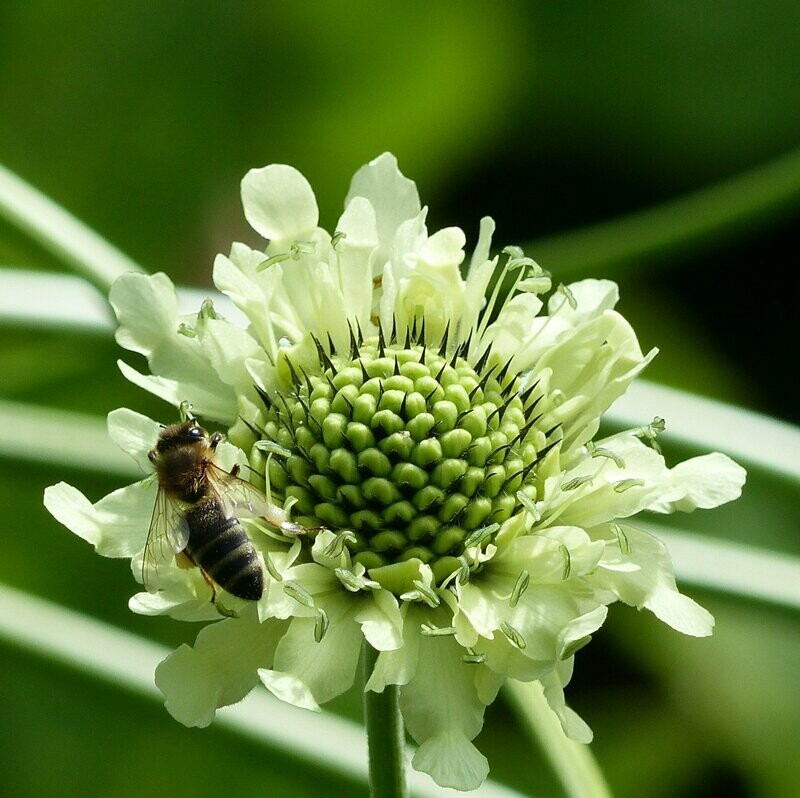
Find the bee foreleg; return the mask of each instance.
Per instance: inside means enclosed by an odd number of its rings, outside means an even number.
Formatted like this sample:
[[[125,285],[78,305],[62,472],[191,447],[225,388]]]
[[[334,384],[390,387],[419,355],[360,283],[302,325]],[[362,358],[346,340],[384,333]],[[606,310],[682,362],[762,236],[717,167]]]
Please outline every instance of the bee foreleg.
[[[224,434],[216,432],[209,439],[209,446],[213,451],[224,439]]]
[[[221,602],[215,602],[215,607],[220,615],[227,618],[237,618],[238,614],[234,611],[227,608],[223,606]]]

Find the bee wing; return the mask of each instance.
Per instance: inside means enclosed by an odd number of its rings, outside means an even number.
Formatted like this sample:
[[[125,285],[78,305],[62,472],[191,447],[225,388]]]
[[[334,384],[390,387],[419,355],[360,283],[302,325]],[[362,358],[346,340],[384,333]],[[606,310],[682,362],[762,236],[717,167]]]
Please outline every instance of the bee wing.
[[[170,498],[163,489],[159,488],[156,499],[144,551],[142,567],[142,582],[150,592],[155,584],[159,566],[167,562],[177,553],[185,549],[189,539],[189,529],[185,519],[184,509],[180,503]]]
[[[282,508],[268,501],[264,495],[258,488],[247,481],[227,472],[211,462],[205,472],[212,488],[222,501],[227,514],[242,517],[264,518],[270,525],[277,527],[285,532],[296,534],[304,528],[289,521],[287,512]]]

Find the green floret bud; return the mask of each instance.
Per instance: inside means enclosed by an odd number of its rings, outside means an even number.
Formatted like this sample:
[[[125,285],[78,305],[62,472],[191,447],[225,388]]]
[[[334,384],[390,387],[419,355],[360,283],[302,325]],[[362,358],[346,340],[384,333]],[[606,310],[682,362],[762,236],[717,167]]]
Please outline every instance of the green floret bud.
[[[458,353],[444,356],[416,341],[410,347],[373,338],[360,342],[357,353],[321,352],[318,369],[303,368],[303,376],[267,407],[262,436],[289,451],[272,455],[266,468],[274,501],[296,500],[293,516],[310,528],[301,540],[307,551],[320,527],[340,533],[354,560],[369,570],[416,560],[429,564],[438,585],[458,571],[461,580],[475,558],[463,555],[469,546],[488,546],[500,525],[521,509],[518,493],[536,496],[536,467],[544,436],[537,430],[526,431],[530,422],[519,394],[519,378],[503,372],[500,383],[495,376],[498,366],[484,357],[480,372]]]

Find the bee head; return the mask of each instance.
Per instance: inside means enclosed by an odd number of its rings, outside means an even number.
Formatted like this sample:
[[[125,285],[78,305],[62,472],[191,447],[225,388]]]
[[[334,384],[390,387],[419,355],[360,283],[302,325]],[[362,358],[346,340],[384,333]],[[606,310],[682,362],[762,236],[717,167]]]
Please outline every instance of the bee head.
[[[179,446],[197,444],[208,440],[208,433],[194,418],[187,421],[167,426],[160,431],[158,440],[155,447],[147,456],[154,463],[158,456],[171,449]]]

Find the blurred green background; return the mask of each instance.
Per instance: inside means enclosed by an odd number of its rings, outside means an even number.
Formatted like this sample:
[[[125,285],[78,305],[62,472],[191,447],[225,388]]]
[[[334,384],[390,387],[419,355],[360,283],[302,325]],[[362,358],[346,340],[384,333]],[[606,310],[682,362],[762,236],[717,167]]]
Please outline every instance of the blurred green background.
[[[647,377],[798,422],[795,299],[784,283],[793,270],[798,197],[682,247],[637,258],[614,258],[587,272],[592,250],[553,248],[553,237],[704,188],[794,151],[800,142],[800,5],[791,2],[449,3],[96,2],[27,0],[0,4],[0,160],[151,270],[165,270],[176,283],[209,286],[212,258],[234,240],[257,241],[241,214],[237,184],[247,169],[273,162],[292,163],[308,177],[317,194],[323,226],[333,229],[353,171],[383,150],[392,150],[430,208],[429,226],[460,225],[474,244],[481,215],[497,220],[496,244],[543,242],[526,252],[564,281],[589,275],[619,280],[622,311],[636,327],[644,348],[662,348]],[[800,626],[795,612],[693,591],[718,617],[713,640],[681,639],[650,618],[619,607],[590,647],[581,652],[567,699],[595,729],[595,751],[617,797],[710,796],[792,798],[800,794]],[[156,707],[1,644],[0,794],[10,796],[204,796],[229,791],[292,795],[353,794],[353,786],[329,781],[223,731],[186,731]],[[126,564],[102,560],[50,518],[41,506],[42,488],[64,478],[95,500],[124,480],[20,460],[0,460],[0,499],[4,508],[0,581],[170,644],[193,638],[190,625],[132,616],[125,606],[133,586]],[[114,364],[120,353],[111,338],[0,325],[0,398],[96,414],[125,405],[165,420],[173,411],[124,382]],[[743,502],[702,519],[704,532],[799,554],[797,486],[753,472]],[[533,795],[559,795],[552,776],[500,700],[489,711],[479,745],[489,758],[494,777]],[[0,266],[64,271],[63,266],[4,222],[0,222]],[[338,701],[337,710],[358,716],[358,695]],[[670,446],[668,460],[688,453]]]

